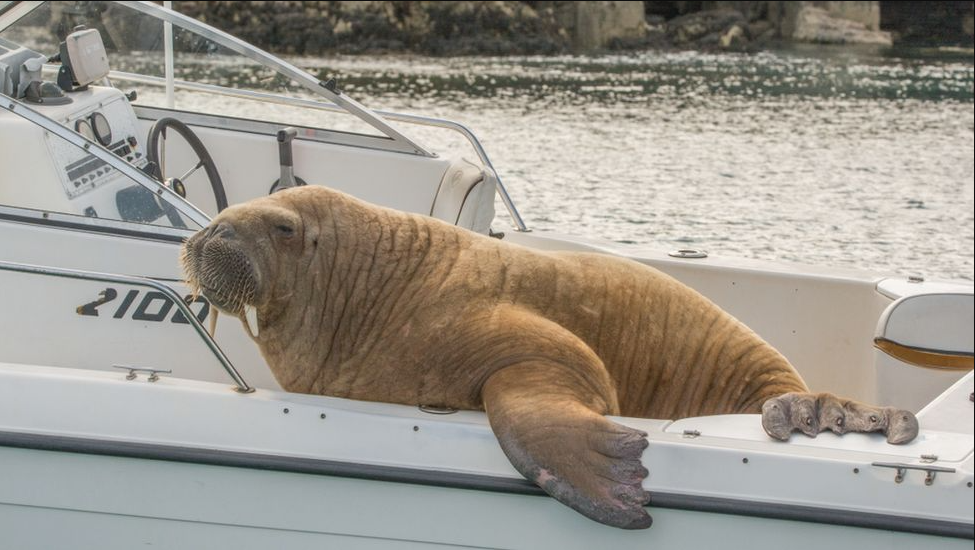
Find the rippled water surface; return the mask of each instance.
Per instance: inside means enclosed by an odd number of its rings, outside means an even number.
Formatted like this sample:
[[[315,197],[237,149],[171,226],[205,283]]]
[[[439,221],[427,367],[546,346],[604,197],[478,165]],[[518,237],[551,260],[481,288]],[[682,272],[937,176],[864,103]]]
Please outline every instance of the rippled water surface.
[[[716,254],[868,269],[903,275],[920,274],[930,278],[973,279],[973,124],[973,53],[895,55],[814,48],[761,54],[648,53],[594,57],[524,58],[434,58],[356,57],[293,60],[321,77],[336,77],[342,90],[373,108],[417,113],[457,120],[472,128],[482,141],[530,228],[586,235],[659,248],[694,247]],[[458,145],[446,132],[405,126],[403,131],[442,153]]]

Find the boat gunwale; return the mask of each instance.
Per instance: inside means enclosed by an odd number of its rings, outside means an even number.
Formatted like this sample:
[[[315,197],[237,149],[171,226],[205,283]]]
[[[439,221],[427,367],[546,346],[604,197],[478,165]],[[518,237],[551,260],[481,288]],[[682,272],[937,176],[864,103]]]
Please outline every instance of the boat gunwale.
[[[530,496],[547,496],[540,488],[526,479],[460,472],[350,462],[335,460],[174,445],[0,430],[0,447],[172,462],[357,479]],[[657,491],[652,491],[648,507],[803,522],[975,540],[975,524],[908,516],[731,498]]]

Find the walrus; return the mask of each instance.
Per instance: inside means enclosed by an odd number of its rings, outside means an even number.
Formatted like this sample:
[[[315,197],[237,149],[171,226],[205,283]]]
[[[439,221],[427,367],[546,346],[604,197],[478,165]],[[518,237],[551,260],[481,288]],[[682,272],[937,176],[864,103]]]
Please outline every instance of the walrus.
[[[794,366],[755,333],[694,290],[656,269],[625,259],[589,253],[537,251],[473,233],[430,218],[375,206],[321,186],[304,186],[229,207],[184,243],[181,259],[188,283],[219,309],[242,320],[280,384],[287,391],[375,401],[485,411],[502,449],[515,468],[553,497],[594,520],[622,528],[646,528],[653,521],[644,508],[650,496],[641,485],[648,472],[641,462],[647,434],[606,419],[607,415],[672,419],[703,415],[762,412],[764,429],[774,438],[786,440],[795,429],[811,436],[828,429],[837,433],[882,431],[890,443],[903,443],[917,436],[917,421],[911,412],[866,405],[827,394],[811,394]]]

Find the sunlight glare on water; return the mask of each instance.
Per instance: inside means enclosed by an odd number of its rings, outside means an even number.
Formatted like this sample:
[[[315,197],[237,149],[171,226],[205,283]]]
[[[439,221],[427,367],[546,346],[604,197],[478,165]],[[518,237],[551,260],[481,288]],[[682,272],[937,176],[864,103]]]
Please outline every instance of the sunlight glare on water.
[[[807,48],[759,54],[646,53],[580,57],[448,58],[368,56],[292,60],[322,78],[336,77],[342,90],[371,108],[449,118],[468,126],[478,135],[529,226],[538,231],[549,230],[668,250],[693,246],[720,255],[867,269],[890,274],[973,280],[973,150],[973,62],[971,52],[957,56],[888,55],[839,49]],[[472,156],[450,132],[398,124],[404,132],[441,154],[459,151]],[[499,228],[510,225],[499,213]]]

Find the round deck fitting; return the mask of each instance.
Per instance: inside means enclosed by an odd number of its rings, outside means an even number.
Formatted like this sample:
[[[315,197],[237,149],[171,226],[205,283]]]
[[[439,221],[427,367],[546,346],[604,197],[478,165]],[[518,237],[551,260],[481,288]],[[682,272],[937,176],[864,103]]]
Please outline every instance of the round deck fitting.
[[[679,258],[693,259],[697,259],[706,258],[708,255],[706,251],[694,249],[678,249],[668,253],[669,256]]]

